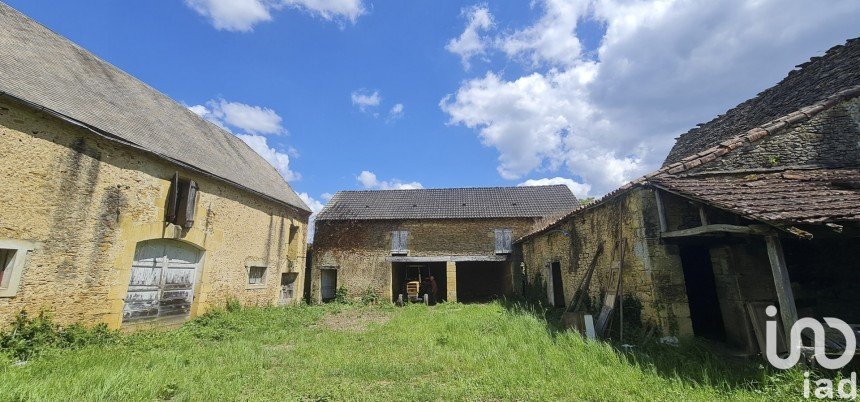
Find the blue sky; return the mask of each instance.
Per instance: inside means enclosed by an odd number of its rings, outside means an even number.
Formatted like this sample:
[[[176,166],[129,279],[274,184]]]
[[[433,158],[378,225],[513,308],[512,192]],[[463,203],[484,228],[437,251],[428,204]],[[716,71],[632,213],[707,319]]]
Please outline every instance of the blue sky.
[[[828,7],[809,7],[809,2],[765,0],[757,2],[624,1],[620,0],[505,2],[314,0],[212,0],[140,1],[90,0],[85,3],[48,0],[6,0],[12,6],[236,134],[275,165],[316,209],[338,190],[368,188],[490,186],[547,183],[566,183],[580,196],[597,196],[660,165],[675,136],[773,85],[794,66],[851,37],[860,37],[860,1],[831,1]]]

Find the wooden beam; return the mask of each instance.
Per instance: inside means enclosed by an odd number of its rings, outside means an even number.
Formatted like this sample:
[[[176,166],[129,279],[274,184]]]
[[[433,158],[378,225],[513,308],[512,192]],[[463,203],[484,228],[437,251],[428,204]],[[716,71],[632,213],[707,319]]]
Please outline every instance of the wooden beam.
[[[666,218],[665,210],[661,195],[660,190],[656,189],[654,190],[660,227],[660,232],[663,233],[668,231],[667,219]]]
[[[671,238],[695,236],[701,235],[721,233],[752,234],[758,233],[755,229],[747,226],[742,226],[723,224],[712,224],[686,229],[662,233],[661,237],[666,238]]]
[[[780,240],[776,235],[765,236],[768,256],[776,290],[784,332],[788,336],[792,327],[797,320],[797,312],[787,268]]]
[[[710,224],[709,223],[704,207],[700,205],[699,204],[698,209],[700,220],[700,222],[702,226],[706,226]]]

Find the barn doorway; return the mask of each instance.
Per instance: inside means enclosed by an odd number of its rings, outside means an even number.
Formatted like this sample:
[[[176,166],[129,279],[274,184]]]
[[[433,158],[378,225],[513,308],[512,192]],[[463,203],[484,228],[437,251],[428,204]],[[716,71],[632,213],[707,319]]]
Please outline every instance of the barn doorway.
[[[190,314],[202,253],[198,248],[180,241],[165,239],[141,241],[137,244],[131,270],[131,275],[123,309],[123,325],[145,322],[157,322],[161,324],[184,321]]]
[[[701,245],[681,245],[679,249],[683,270],[686,290],[694,334],[700,337],[718,341],[724,341],[726,337],[723,319],[716,287],[716,283],[708,247]]]
[[[322,301],[327,302],[335,300],[337,288],[337,269],[321,269],[320,274],[320,292]]]
[[[565,299],[564,290],[561,272],[561,267],[559,262],[551,262],[550,272],[552,288],[552,304],[556,307],[565,307]]]
[[[392,272],[391,293],[392,301],[396,302],[400,294],[405,294],[406,281],[414,281],[423,282],[432,277],[436,284],[437,290],[434,301],[437,302],[446,300],[447,292],[447,277],[446,262],[424,262],[418,263],[392,262]]]
[[[490,261],[472,261],[468,262],[456,262],[456,289],[458,301],[467,303],[470,302],[486,302],[494,300],[504,296],[505,290],[506,266],[506,262]]]

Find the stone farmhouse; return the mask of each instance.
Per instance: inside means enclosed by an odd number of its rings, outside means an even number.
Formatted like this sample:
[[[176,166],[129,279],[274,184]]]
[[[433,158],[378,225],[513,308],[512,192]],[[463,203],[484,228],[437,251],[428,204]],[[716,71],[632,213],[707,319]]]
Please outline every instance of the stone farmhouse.
[[[113,328],[172,324],[201,313],[231,297],[244,304],[289,303],[302,297],[300,287],[306,244],[306,231],[310,210],[283,179],[264,159],[233,135],[204,120],[175,101],[0,2],[0,232],[0,321],[9,322],[22,308],[32,313],[49,309],[59,322],[106,323]]]
[[[384,300],[395,300],[407,278],[434,276],[438,287],[437,299],[451,301],[481,301],[513,293],[512,239],[525,235],[540,217],[570,210],[580,204],[566,186],[538,186],[531,187],[456,188],[438,189],[364,191],[343,191],[336,193],[316,218],[312,262],[309,276],[312,280],[312,301],[325,301],[335,297],[335,289],[342,287],[353,297],[366,293],[375,293]]]
[[[663,167],[559,218],[548,218],[514,243],[527,284],[522,291],[543,296],[551,303],[594,314],[597,330],[607,328],[598,313],[614,309],[627,313],[628,320],[642,318],[638,324],[662,335],[699,336],[724,342],[735,350],[751,354],[759,352],[766,305],[777,305],[784,328],[789,328],[800,317],[838,317],[851,323],[860,323],[857,250],[860,246],[860,39],[853,39],[798,67],[774,87],[680,136]],[[630,306],[641,306],[641,311],[630,311]],[[630,329],[638,323],[623,322]]]

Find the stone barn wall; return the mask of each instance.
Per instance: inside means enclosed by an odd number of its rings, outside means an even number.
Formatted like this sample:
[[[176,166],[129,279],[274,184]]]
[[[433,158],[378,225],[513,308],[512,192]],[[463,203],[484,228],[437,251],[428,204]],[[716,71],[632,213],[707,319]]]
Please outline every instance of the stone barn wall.
[[[346,288],[352,298],[368,291],[376,293],[385,300],[390,300],[392,293],[391,237],[393,231],[408,231],[408,257],[477,256],[495,256],[495,238],[494,229],[512,229],[512,239],[525,235],[535,220],[530,218],[514,218],[510,219],[450,219],[404,220],[316,221],[315,225],[312,291],[312,300],[320,302],[320,270],[329,267],[336,267],[338,286]],[[509,262],[506,269],[511,270]]]
[[[19,288],[13,297],[0,297],[0,326],[23,309],[33,312],[48,309],[59,322],[104,322],[113,327],[119,327],[136,244],[147,239],[173,238],[203,249],[202,275],[196,287],[191,316],[198,315],[212,306],[222,306],[226,298],[235,298],[244,304],[272,304],[278,301],[280,274],[291,268],[301,273],[305,258],[307,214],[252,194],[136,150],[96,136],[84,129],[4,98],[0,103],[0,239],[29,242],[35,248],[28,253]],[[185,233],[176,234],[163,220],[171,176],[178,171],[181,176],[195,180],[199,184],[198,203],[194,226]],[[246,265],[249,261],[268,265],[265,285],[249,290]],[[296,286],[296,301],[301,299],[302,286]]]
[[[607,290],[615,286],[615,279],[623,256],[623,294],[642,303],[641,317],[644,324],[656,326],[665,334],[685,336],[692,334],[683,273],[676,246],[663,244],[660,240],[654,193],[651,189],[635,188],[624,194],[569,217],[553,230],[529,238],[518,244],[517,248],[522,257],[528,283],[525,296],[539,298],[548,303],[546,285],[551,262],[561,263],[562,281],[567,305],[572,303],[592,261],[596,267],[588,289],[588,296],[582,309],[590,311],[597,317]],[[622,248],[615,248],[620,237]]]

